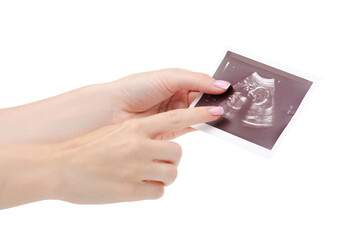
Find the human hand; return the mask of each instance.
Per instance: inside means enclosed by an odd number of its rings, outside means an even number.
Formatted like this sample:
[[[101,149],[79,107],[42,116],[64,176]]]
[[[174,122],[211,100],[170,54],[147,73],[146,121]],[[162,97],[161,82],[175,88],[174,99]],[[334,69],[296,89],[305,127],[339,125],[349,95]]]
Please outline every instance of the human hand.
[[[56,173],[59,184],[56,198],[70,202],[87,204],[120,202],[147,199],[155,199],[162,196],[165,187],[175,180],[177,173],[177,168],[182,152],[181,148],[177,143],[163,140],[154,140],[156,136],[172,131],[185,128],[198,123],[213,121],[219,118],[223,111],[221,107],[199,107],[190,109],[180,109],[154,115],[148,117],[128,120],[116,125],[111,125],[74,139],[56,145],[54,162],[57,164]]]
[[[116,115],[112,122],[118,123],[126,119],[143,117],[171,110],[183,108],[187,108],[197,96],[201,92],[212,94],[222,94],[230,85],[230,83],[222,80],[216,80],[204,73],[194,72],[176,68],[170,68],[161,70],[134,74],[110,83],[110,87],[115,91],[114,95],[118,95],[119,101],[115,111]],[[170,139],[189,131],[194,130],[188,127],[177,131],[174,131],[158,136],[158,138],[165,139]]]
[[[181,69],[171,68],[162,70],[134,74],[112,82],[87,86],[51,98],[17,107],[0,110],[0,144],[18,143],[43,143],[58,142],[73,138],[107,125],[117,124],[128,119],[143,117],[175,109],[188,107],[200,91],[211,94],[222,94],[230,84],[224,81],[216,81],[206,74],[188,71]],[[157,138],[168,139],[192,130],[190,127],[174,132],[174,131],[155,137]]]

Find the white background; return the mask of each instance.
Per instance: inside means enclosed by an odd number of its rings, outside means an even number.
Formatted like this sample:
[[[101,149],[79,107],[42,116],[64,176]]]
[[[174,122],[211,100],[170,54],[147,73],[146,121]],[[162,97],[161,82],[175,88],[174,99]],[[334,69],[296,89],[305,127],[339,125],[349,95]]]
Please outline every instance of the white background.
[[[76,205],[58,201],[44,201],[0,211],[0,239],[251,239],[362,239],[362,212],[361,113],[361,10],[356,1],[149,1],[15,1],[0,1],[0,108],[18,105],[49,97],[85,85],[113,80],[132,73],[169,67],[179,67],[212,74],[226,46],[230,45],[318,76],[323,79],[284,138],[272,159],[268,160],[202,132],[191,133],[176,140],[183,146],[183,157],[176,182],[167,188],[164,196],[161,200],[105,205]]]

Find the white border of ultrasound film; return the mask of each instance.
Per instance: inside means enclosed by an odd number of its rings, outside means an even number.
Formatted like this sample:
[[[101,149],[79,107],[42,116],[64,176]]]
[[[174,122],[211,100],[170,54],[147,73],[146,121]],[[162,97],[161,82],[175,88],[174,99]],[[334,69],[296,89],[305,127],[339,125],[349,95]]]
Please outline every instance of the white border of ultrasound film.
[[[287,72],[292,74],[303,78],[313,82],[311,87],[303,99],[301,103],[293,117],[279,137],[276,142],[273,148],[270,150],[227,132],[206,124],[201,124],[193,125],[192,127],[203,131],[213,135],[221,138],[227,141],[247,149],[257,154],[267,158],[271,158],[273,154],[279,145],[285,133],[296,120],[301,111],[305,104],[305,103],[312,93],[321,79],[319,78],[284,65],[255,55],[241,50],[233,47],[227,47],[224,51],[219,61],[216,66],[213,70],[212,74],[215,73],[220,64],[224,58],[227,51],[230,51],[240,55],[270,66]],[[196,99],[192,102],[189,108],[193,108],[196,104],[201,98],[203,94],[201,92]]]

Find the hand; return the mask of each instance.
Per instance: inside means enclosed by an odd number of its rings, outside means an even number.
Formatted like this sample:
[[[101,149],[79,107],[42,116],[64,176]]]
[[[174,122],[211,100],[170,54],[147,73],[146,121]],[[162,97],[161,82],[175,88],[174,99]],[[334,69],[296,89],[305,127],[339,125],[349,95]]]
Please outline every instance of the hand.
[[[230,83],[222,80],[216,80],[204,73],[193,72],[176,68],[172,68],[161,70],[134,74],[111,83],[111,88],[116,90],[119,100],[114,121],[115,123],[120,122],[126,119],[143,117],[175,109],[186,108],[190,105],[200,92],[212,94],[222,94],[230,85]],[[192,130],[191,128],[187,128],[177,131],[164,134],[158,137],[162,139],[164,138],[169,139]]]
[[[177,173],[177,166],[181,157],[181,148],[177,143],[163,140],[152,140],[158,135],[187,127],[194,124],[217,120],[222,113],[222,107],[200,107],[189,109],[180,109],[143,118],[128,120],[120,124],[105,127],[80,137],[57,145],[55,162],[59,165],[56,169],[59,181],[58,194],[57,198],[74,203],[108,203],[124,201],[132,201],[146,199],[155,199],[161,197],[164,191],[164,186],[170,184],[175,180]]]
[[[216,81],[208,75],[179,69],[165,69],[163,70],[134,74],[112,82],[83,87],[51,98],[22,106],[0,110],[0,143],[43,143],[58,142],[73,138],[107,125],[120,123],[127,119],[143,117],[175,109],[188,107],[198,94],[199,91],[212,94],[219,94],[224,92],[230,84],[220,80]],[[172,132],[156,137],[168,139],[191,130],[191,128],[186,128],[176,132]]]

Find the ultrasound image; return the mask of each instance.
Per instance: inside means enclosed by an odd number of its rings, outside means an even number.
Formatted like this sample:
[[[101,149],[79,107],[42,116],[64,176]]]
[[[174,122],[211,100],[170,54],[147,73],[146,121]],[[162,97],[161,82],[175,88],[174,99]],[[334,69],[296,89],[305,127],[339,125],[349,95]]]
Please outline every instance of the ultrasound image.
[[[228,81],[232,84],[225,93],[219,95],[203,94],[201,98],[194,106],[221,106],[225,109],[222,117],[215,121],[207,123],[209,125],[251,142],[268,149],[272,149],[279,137],[291,120],[312,84],[310,81],[240,55],[232,52],[228,51],[213,77],[219,79]]]
[[[227,99],[220,104],[224,109],[224,118],[230,120],[237,116],[240,121],[241,126],[248,127],[262,128],[263,127],[269,127],[273,125],[274,105],[274,79],[267,79],[262,77],[256,72],[255,72],[238,82],[232,86],[233,92]]]

